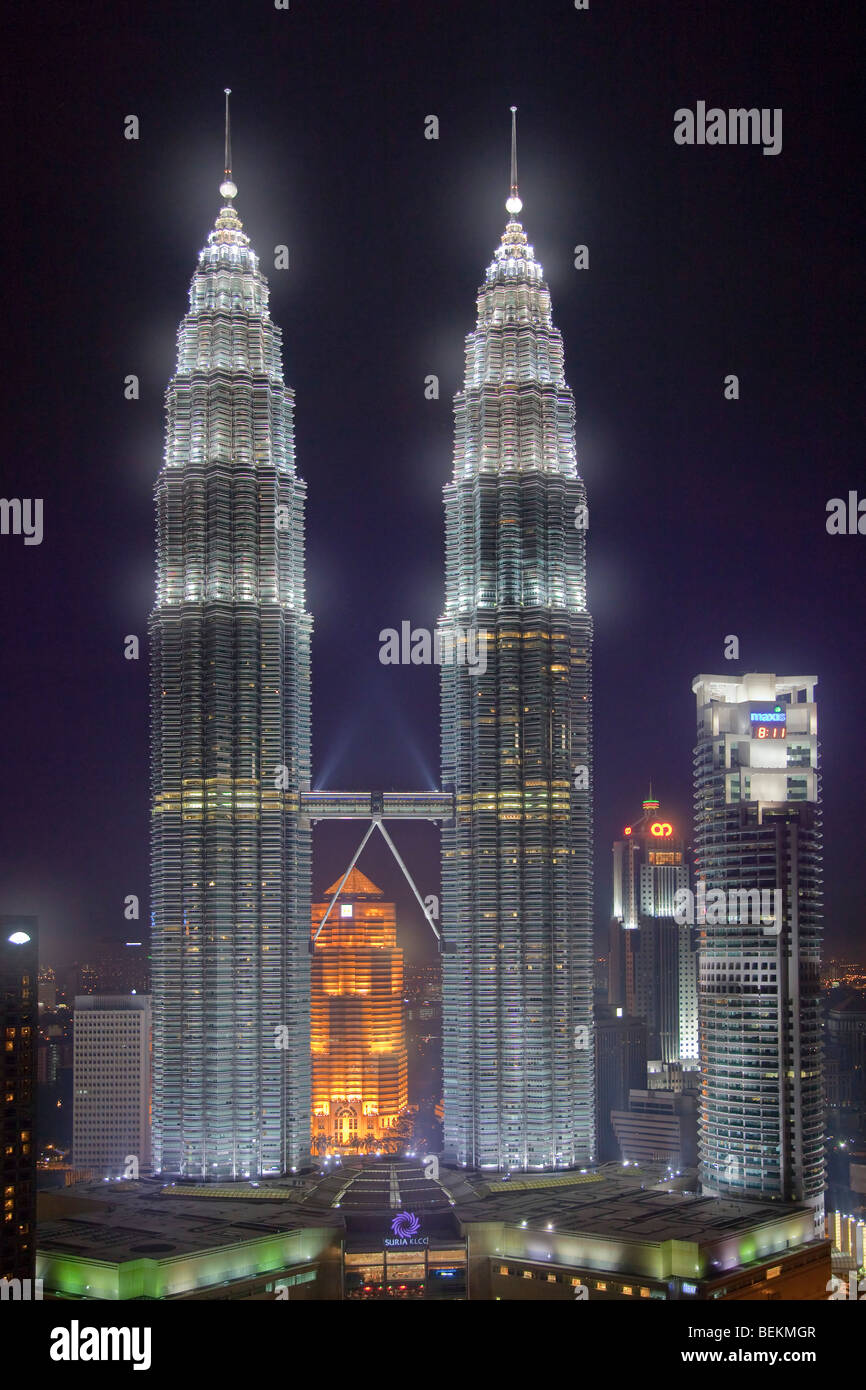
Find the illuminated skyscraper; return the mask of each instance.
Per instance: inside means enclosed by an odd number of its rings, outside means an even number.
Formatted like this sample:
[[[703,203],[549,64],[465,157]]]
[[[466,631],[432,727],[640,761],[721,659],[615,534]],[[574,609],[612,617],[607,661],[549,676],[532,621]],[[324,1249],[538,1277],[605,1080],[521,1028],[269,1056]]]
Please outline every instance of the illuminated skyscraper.
[[[219,1180],[284,1172],[308,1160],[310,1104],[309,1007],[310,831],[299,822],[299,792],[310,784],[310,617],[305,610],[304,527],[305,486],[294,467],[293,393],[283,382],[280,331],[269,317],[267,284],[234,206],[227,119],[223,204],[191,282],[189,310],[179,329],[176,373],[168,385],[166,454],[156,488],[158,546],[156,600],[150,624],[152,666],[153,1160],[157,1171]]]
[[[564,379],[562,338],[552,322],[549,291],[522,226],[512,137],[512,188],[507,204],[509,221],[477,297],[477,326],[466,340],[465,381],[455,400],[454,473],[444,492],[446,523],[445,615],[440,619],[443,785],[456,793],[456,820],[443,829],[443,1030],[446,1151],[462,1163],[495,1168],[544,1168],[584,1164],[594,1156],[592,1011],[591,619],[585,603],[586,493],[577,468],[572,394]]]
[[[0,1187],[2,1191],[2,1221],[0,1225],[0,1279],[33,1280],[35,1275],[36,1185],[36,1067],[38,1024],[37,980],[38,968],[38,923],[36,918],[5,915],[0,916],[0,1080],[3,1096],[3,1108],[0,1123]]]
[[[810,1202],[816,1212],[816,1230],[822,1227],[824,1178],[820,994],[820,956],[822,929],[821,808],[815,676],[699,675],[691,684],[697,701],[697,744],[695,750],[695,867],[698,884],[697,922],[701,929],[700,1004],[702,1091],[699,1143],[703,1191],[725,1195]]]
[[[394,1127],[408,1108],[407,1061],[403,1012],[403,954],[396,944],[396,905],[384,901],[382,891],[355,867],[350,873],[315,944],[312,967],[312,1075],[313,1145],[316,1152],[359,1151],[394,1141]],[[312,905],[312,928],[314,936],[339,885],[336,881],[327,891],[328,901]]]
[[[659,811],[659,802],[651,796],[642,802],[642,815],[630,824],[613,847],[613,912],[610,930],[609,979],[608,1003],[646,1021],[650,1064],[663,1071],[682,1064],[687,1070],[698,1068],[698,977],[697,928],[674,921],[675,893],[689,887],[689,869],[682,836],[677,826]]]

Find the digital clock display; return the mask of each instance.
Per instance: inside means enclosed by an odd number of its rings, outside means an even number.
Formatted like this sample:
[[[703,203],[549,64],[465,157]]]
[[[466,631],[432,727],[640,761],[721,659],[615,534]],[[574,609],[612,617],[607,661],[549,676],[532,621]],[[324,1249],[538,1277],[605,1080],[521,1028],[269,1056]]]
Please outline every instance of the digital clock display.
[[[765,739],[786,739],[786,711],[783,706],[776,705],[751,710],[749,717],[752,738]]]

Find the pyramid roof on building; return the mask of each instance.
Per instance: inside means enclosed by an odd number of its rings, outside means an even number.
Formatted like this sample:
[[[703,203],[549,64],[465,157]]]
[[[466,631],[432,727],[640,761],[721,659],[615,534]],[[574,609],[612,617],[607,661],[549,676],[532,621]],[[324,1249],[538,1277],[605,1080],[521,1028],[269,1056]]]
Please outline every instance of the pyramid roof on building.
[[[350,873],[340,894],[341,898],[360,896],[383,896],[383,891],[379,888],[355,866]],[[340,877],[324,891],[329,898],[336,893],[340,883]]]

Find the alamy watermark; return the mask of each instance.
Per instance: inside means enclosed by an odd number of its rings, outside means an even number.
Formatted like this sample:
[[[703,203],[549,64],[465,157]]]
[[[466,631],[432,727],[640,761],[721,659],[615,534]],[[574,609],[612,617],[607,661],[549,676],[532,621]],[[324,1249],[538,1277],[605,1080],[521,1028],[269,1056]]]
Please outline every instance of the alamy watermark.
[[[43,537],[43,499],[17,498],[8,499],[0,497],[0,535],[24,536],[24,545],[41,545]]]
[[[54,1361],[94,1361],[131,1362],[134,1371],[147,1370],[151,1365],[152,1328],[148,1327],[99,1327],[83,1326],[74,1318],[69,1327],[59,1326],[52,1329],[49,1356]]]
[[[828,515],[826,519],[826,532],[831,535],[866,535],[866,498],[859,498],[856,491],[850,490],[846,499],[842,498],[832,498],[827,501],[826,508]]]
[[[698,100],[694,112],[689,108],[678,108],[674,114],[674,141],[680,145],[762,145],[764,156],[776,156],[782,151],[782,108],[707,108],[706,101]]]
[[[487,667],[487,630],[451,626],[432,632],[423,628],[413,629],[409,620],[402,620],[399,632],[392,628],[381,630],[379,634],[379,660],[382,665],[465,665],[471,675],[485,674]]]
[[[678,925],[698,925],[717,926],[743,924],[760,925],[765,934],[779,935],[782,923],[782,889],[730,889],[727,893],[721,889],[707,890],[705,884],[699,880],[696,894],[687,888],[677,890],[674,895],[674,919]]]
[[[28,1279],[13,1278],[9,1279],[3,1276],[0,1280],[0,1301],[41,1301],[43,1297],[43,1278]]]
[[[858,1271],[854,1269],[849,1269],[847,1280],[837,1275],[832,1276],[826,1285],[829,1301],[866,1301],[866,1278],[858,1278]]]

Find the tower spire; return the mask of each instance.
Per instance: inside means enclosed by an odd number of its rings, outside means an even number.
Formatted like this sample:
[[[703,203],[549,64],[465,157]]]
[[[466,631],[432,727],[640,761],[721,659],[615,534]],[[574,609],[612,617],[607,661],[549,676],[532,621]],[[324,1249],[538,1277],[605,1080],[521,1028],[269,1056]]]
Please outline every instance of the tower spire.
[[[511,106],[511,172],[510,195],[506,202],[507,211],[514,217],[522,210],[522,202],[518,194],[516,143],[516,106]]]
[[[225,161],[224,180],[220,186],[220,193],[227,200],[233,199],[237,193],[237,188],[232,179],[231,137],[229,99],[232,89],[225,88]]]

